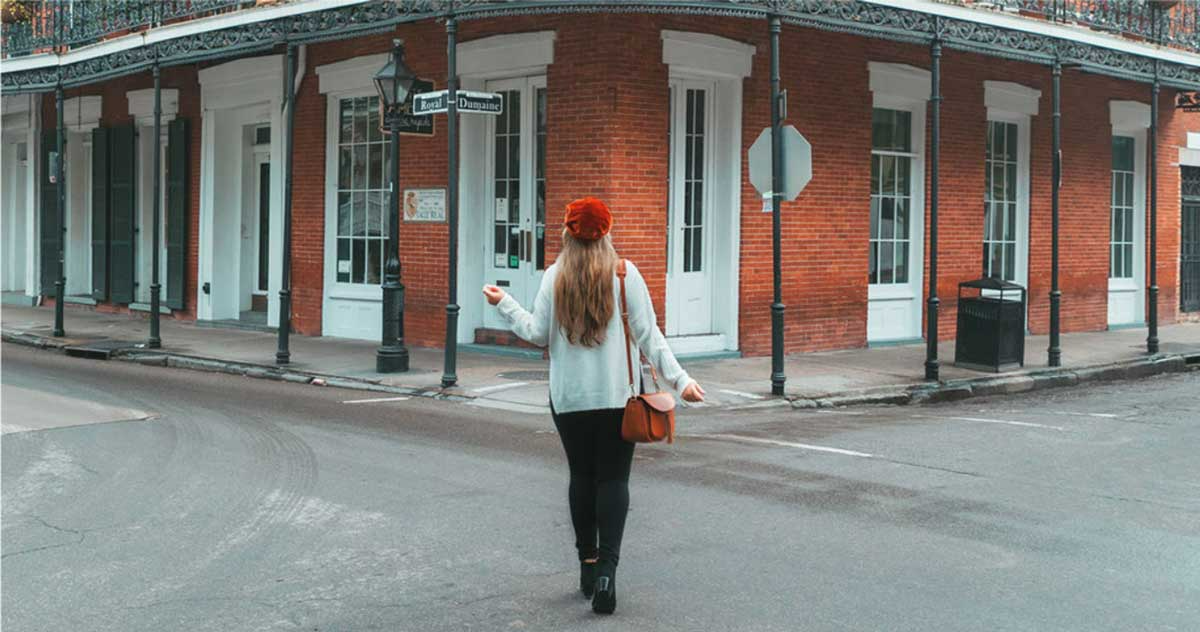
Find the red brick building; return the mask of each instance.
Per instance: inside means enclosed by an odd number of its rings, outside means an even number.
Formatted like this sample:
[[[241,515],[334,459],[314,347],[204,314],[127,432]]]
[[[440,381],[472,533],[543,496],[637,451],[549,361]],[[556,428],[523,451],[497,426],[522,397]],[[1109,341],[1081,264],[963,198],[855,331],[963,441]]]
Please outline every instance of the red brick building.
[[[296,87],[291,216],[291,327],[301,334],[379,339],[390,171],[372,78],[399,37],[416,76],[447,87],[447,11],[456,9],[459,88],[502,94],[503,115],[460,115],[460,195],[457,264],[459,341],[497,340],[503,325],[478,297],[479,285],[500,282],[527,305],[558,248],[559,214],[570,199],[595,194],[614,208],[616,246],[644,270],[666,335],[680,352],[771,353],[772,219],[749,180],[747,150],[770,119],[768,2],[387,3],[294,1],[274,3],[218,2],[213,14],[171,16],[38,52],[35,35],[6,24],[4,76],[5,296],[52,297],[57,273],[56,184],[49,182],[57,106],[54,89],[63,68],[66,184],[65,300],[108,311],[147,311],[153,244],[153,54],[162,64],[162,254],[165,302],[171,318],[275,326],[282,283],[287,82]],[[1157,108],[1157,274],[1159,323],[1185,318],[1189,238],[1181,173],[1200,164],[1200,115],[1175,107],[1180,95],[1200,87],[1200,45],[1194,4],[1143,7],[1148,20],[1105,31],[1104,14],[1039,14],[1041,2],[957,3],[911,2],[781,3],[780,65],[788,117],[813,147],[812,183],[782,210],[782,287],[787,351],[834,349],[923,338],[930,270],[931,37],[941,35],[938,252],[939,338],[954,338],[958,282],[993,275],[1029,288],[1028,331],[1047,332],[1051,269],[1052,55],[1062,57],[1061,291],[1064,332],[1146,325],[1148,310],[1151,110]],[[445,339],[450,227],[446,219],[447,120],[436,114],[433,136],[401,136],[400,185],[405,201],[398,246],[406,291],[405,331],[409,344],[439,347]],[[285,77],[288,44],[296,48],[297,73]],[[1154,69],[1158,67],[1158,101],[1150,103]]]

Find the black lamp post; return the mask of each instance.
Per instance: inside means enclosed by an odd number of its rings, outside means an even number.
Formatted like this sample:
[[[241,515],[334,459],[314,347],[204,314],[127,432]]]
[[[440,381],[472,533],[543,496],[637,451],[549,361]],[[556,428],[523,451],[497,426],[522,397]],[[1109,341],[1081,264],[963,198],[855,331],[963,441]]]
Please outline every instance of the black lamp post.
[[[389,199],[389,232],[382,290],[382,342],[377,351],[377,371],[383,373],[408,371],[409,365],[409,354],[403,342],[404,287],[400,281],[401,266],[398,253],[400,212],[399,163],[399,131],[400,119],[407,104],[416,75],[404,64],[403,40],[395,39],[391,56],[387,64],[376,73],[374,80],[379,93],[382,113],[381,120],[386,126],[386,132],[390,137],[390,160],[392,169]]]

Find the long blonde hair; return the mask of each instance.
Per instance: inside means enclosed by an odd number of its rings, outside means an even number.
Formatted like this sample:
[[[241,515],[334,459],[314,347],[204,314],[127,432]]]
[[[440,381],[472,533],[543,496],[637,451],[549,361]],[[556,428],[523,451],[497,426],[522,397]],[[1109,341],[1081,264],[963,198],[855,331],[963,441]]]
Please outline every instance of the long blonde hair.
[[[555,318],[570,343],[591,348],[604,342],[606,328],[614,312],[613,276],[619,258],[608,234],[595,241],[577,240],[564,229],[562,239],[562,249],[557,258],[558,271],[554,289]]]

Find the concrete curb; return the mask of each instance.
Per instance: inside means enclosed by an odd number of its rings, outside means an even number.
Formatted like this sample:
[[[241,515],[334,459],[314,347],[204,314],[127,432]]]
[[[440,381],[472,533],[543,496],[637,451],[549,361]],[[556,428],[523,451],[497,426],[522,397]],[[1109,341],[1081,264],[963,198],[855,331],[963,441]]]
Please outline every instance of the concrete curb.
[[[857,390],[811,398],[798,397],[789,399],[793,408],[802,409],[872,405],[909,405],[955,401],[973,397],[1014,394],[1095,382],[1138,379],[1165,373],[1183,372],[1200,365],[1200,354],[1161,354],[1119,362],[1066,369],[1047,369],[1024,374],[990,376],[946,381],[935,384],[919,384]]]
[[[1182,372],[1200,366],[1200,354],[1161,354],[1113,363],[1065,369],[1046,369],[1018,375],[999,375],[946,381],[934,384],[912,384],[853,390],[813,397],[789,397],[784,400],[796,410],[874,405],[911,405],[956,401],[973,397],[1014,394],[1094,382],[1138,379],[1164,373]],[[399,387],[387,385],[368,379],[359,379],[252,363],[228,361],[153,350],[127,349],[113,354],[112,359],[148,365],[221,373],[263,379],[462,402],[478,399],[457,389]],[[2,331],[2,341],[43,349],[61,350],[71,342],[23,332]]]
[[[419,388],[392,386],[367,379],[359,379],[259,364],[221,360],[155,350],[125,349],[113,354],[111,359],[153,366],[157,366],[219,373],[294,383],[421,397],[451,401],[468,401],[476,398],[456,391],[437,388]],[[62,351],[70,342],[22,332],[2,331],[2,341],[42,349]]]

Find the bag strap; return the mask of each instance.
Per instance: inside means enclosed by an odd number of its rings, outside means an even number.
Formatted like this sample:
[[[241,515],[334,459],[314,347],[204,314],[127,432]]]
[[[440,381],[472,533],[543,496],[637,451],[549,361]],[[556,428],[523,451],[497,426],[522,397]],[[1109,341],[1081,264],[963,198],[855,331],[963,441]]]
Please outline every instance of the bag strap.
[[[629,349],[631,338],[628,316],[625,281],[626,275],[626,263],[624,259],[620,259],[617,265],[616,273],[618,277],[620,285],[620,305],[625,344],[625,352],[627,360],[628,380],[631,393],[634,393],[634,383],[631,353]]]
[[[632,358],[629,349],[632,339],[628,316],[628,311],[625,286],[626,270],[626,260],[620,259],[618,263],[616,273],[619,279],[620,285],[621,315],[625,340],[629,384],[631,392],[636,396],[633,377]],[[652,379],[655,389],[661,391],[658,381],[657,373],[652,362],[648,362]],[[639,364],[642,357],[641,351],[639,347]]]

